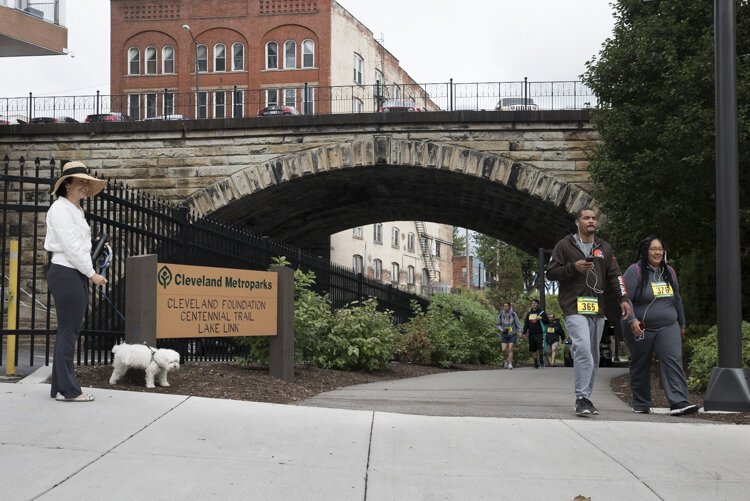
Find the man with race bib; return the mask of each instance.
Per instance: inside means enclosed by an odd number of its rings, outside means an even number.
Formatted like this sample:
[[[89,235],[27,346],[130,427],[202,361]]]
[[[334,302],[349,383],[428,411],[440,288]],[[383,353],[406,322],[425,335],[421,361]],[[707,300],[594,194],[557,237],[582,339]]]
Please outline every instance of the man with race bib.
[[[608,286],[618,298],[623,319],[631,314],[624,281],[612,248],[607,242],[595,235],[597,228],[597,215],[591,207],[584,207],[576,212],[577,232],[566,236],[555,245],[546,272],[547,279],[559,281],[559,302],[565,316],[565,325],[572,342],[572,353],[574,364],[575,414],[581,417],[599,413],[591,400],[591,395],[599,362],[599,347],[604,325],[604,289]]]

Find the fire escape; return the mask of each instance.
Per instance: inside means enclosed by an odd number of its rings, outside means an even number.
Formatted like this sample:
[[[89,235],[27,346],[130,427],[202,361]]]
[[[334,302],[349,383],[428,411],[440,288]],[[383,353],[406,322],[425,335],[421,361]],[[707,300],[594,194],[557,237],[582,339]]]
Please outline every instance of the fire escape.
[[[430,282],[431,283],[435,282],[437,277],[436,273],[437,271],[435,265],[434,260],[429,242],[429,238],[426,232],[424,221],[415,221],[415,223],[423,257],[425,264],[425,268],[427,269]]]

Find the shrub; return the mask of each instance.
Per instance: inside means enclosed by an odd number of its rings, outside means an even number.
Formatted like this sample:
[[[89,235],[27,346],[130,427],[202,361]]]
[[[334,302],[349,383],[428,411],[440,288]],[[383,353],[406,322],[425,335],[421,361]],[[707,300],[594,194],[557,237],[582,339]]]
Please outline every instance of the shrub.
[[[393,323],[391,312],[377,312],[377,302],[374,298],[335,311],[333,324],[329,335],[319,340],[319,350],[314,360],[316,365],[325,368],[372,371],[385,368],[386,364],[393,358],[398,343],[398,332]]]
[[[705,336],[697,337],[688,340],[687,344],[691,353],[691,359],[689,364],[690,374],[688,381],[689,388],[694,391],[702,391],[706,389],[713,368],[718,366],[718,330],[716,325],[710,328]],[[750,323],[746,322],[742,322],[742,352],[744,356],[742,363],[744,367],[750,367]]]
[[[410,321],[401,325],[400,329],[402,333],[397,351],[397,354],[401,361],[427,364],[431,362],[431,355],[434,349],[431,341],[429,337],[427,318],[419,305],[413,300],[412,305],[413,315]]]

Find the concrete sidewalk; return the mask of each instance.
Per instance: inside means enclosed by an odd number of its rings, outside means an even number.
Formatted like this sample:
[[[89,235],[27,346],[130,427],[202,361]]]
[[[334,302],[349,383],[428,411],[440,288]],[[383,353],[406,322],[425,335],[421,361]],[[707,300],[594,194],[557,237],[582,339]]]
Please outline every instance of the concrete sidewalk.
[[[605,398],[595,399],[603,415],[586,419],[573,417],[569,389],[560,399],[561,419],[553,409],[545,419],[530,417],[475,417],[470,410],[491,408],[481,400],[509,398],[504,406],[521,416],[531,412],[517,401],[521,393],[510,378],[526,378],[525,394],[554,404],[559,388],[545,389],[550,380],[572,381],[562,368],[536,371],[487,371],[455,374],[457,378],[429,376],[400,382],[410,390],[387,387],[393,401],[410,400],[421,408],[464,409],[461,416],[410,415],[370,410],[359,410],[281,405],[97,389],[95,403],[60,403],[49,397],[49,384],[0,384],[0,498],[12,500],[35,499],[63,500],[202,499],[424,500],[443,499],[469,500],[526,499],[572,500],[579,493],[595,500],[746,499],[750,489],[750,427],[692,422],[659,416],[640,422],[607,419],[629,413],[612,408]],[[387,392],[363,385],[316,397],[341,401],[351,392]],[[502,380],[507,388],[492,390]]]

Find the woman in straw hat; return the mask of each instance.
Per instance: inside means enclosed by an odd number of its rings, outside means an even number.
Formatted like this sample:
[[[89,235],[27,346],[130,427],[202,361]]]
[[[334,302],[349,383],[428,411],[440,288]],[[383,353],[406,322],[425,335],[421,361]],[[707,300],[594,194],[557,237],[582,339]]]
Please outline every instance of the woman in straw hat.
[[[74,352],[88,302],[88,280],[98,287],[107,283],[106,278],[95,272],[91,257],[91,233],[81,205],[83,199],[97,194],[106,186],[106,182],[90,175],[83,162],[74,161],[63,164],[61,175],[55,183],[51,192],[58,196],[47,212],[46,220],[47,230],[44,246],[51,255],[50,265],[47,275],[48,287],[54,299],[58,322],[52,371],[51,396],[61,401],[80,402],[94,401],[93,395],[82,392],[74,371]]]

